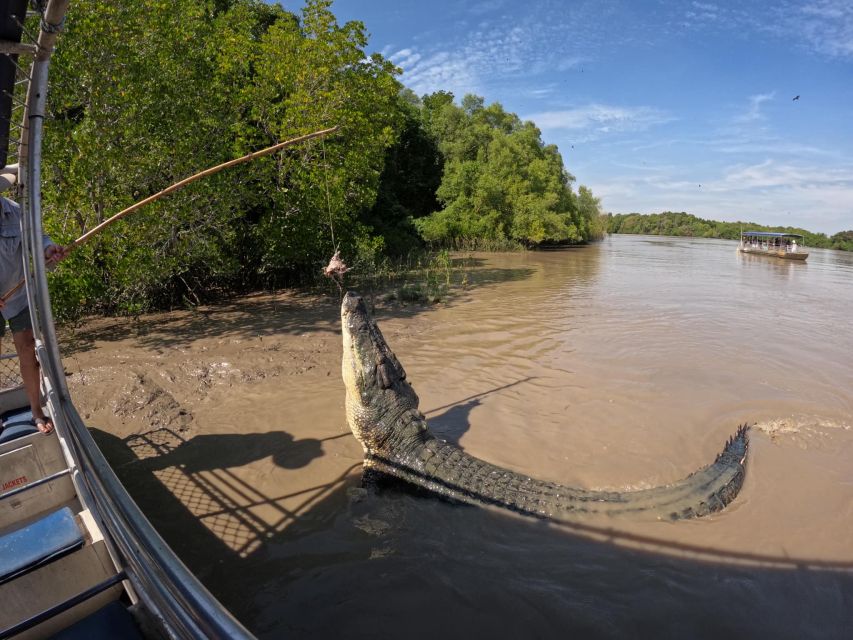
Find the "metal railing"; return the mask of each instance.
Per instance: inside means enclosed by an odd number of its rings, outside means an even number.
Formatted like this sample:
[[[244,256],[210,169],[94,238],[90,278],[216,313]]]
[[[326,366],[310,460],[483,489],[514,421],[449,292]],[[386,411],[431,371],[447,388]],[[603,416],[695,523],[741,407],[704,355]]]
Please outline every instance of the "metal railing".
[[[20,180],[24,187],[23,214],[23,244],[26,284],[46,403],[59,433],[67,443],[75,485],[82,502],[89,508],[105,535],[108,550],[135,596],[170,638],[249,638],[253,637],[207,590],[168,547],[127,493],[93,440],[70,398],[56,338],[47,283],[42,241],[40,186],[42,133],[48,81],[49,60],[57,34],[57,26],[63,22],[69,0],[50,0],[44,10],[36,53],[32,65],[23,126],[27,136],[22,142]]]

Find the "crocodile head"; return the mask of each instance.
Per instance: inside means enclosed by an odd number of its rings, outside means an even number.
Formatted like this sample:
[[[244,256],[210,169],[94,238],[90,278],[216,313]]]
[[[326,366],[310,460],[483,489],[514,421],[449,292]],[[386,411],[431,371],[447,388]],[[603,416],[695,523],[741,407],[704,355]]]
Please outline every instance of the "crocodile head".
[[[342,374],[346,390],[346,415],[349,426],[367,454],[384,455],[390,450],[389,439],[393,440],[395,450],[401,450],[408,444],[414,445],[430,437],[425,420],[418,410],[418,396],[406,379],[405,371],[389,347],[368,311],[363,299],[354,292],[347,292],[343,300],[341,310],[343,342]]]

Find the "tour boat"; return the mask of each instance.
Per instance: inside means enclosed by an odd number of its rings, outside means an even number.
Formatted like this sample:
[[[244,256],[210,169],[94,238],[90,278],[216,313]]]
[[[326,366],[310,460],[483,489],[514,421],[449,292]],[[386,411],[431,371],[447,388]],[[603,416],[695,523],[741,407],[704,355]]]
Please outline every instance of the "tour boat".
[[[44,409],[56,428],[47,436],[36,428],[25,391],[21,385],[14,356],[0,358],[0,408],[0,638],[118,638],[129,640],[136,638],[250,638],[254,637],[213,597],[164,542],[126,492],[95,443],[70,398],[56,340],[42,249],[40,181],[41,145],[49,61],[64,19],[69,0],[32,1],[33,13],[27,12],[28,0],[0,1],[0,168],[0,180],[20,194],[23,214],[22,248],[26,270],[25,283],[32,317]],[[35,30],[33,43],[21,40]]]
[[[741,233],[738,249],[741,253],[764,255],[788,260],[805,261],[809,255],[804,246],[804,238],[801,234],[756,231],[746,231]]]

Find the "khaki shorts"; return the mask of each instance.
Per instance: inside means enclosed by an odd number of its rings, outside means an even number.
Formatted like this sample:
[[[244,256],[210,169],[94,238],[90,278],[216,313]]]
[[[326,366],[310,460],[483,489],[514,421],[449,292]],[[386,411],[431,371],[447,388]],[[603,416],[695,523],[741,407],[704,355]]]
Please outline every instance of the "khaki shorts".
[[[13,334],[24,330],[33,329],[28,306],[15,316],[8,320],[9,326]],[[5,334],[6,326],[6,320],[0,317],[0,338]]]

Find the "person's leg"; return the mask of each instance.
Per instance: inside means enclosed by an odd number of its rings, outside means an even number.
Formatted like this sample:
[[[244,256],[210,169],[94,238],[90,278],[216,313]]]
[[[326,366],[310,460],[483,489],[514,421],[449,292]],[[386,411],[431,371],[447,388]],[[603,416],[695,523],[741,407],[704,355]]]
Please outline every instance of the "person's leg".
[[[26,394],[29,401],[36,426],[44,433],[49,433],[53,430],[53,426],[49,418],[44,414],[41,404],[40,383],[39,374],[40,370],[35,351],[35,341],[29,318],[29,312],[26,308],[22,313],[11,319],[10,324],[12,335],[19,361],[21,375]]]
[[[13,338],[18,356],[24,386],[32,411],[35,422],[41,432],[49,433],[53,428],[51,423],[42,410],[40,392],[39,367],[35,351],[35,343],[32,328],[13,333]]]

